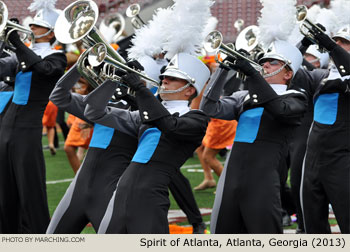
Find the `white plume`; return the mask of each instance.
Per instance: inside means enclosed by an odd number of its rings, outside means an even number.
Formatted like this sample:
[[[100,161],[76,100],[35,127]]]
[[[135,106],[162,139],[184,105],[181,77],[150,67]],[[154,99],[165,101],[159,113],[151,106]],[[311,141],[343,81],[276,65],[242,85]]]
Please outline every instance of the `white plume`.
[[[165,32],[167,28],[167,21],[170,15],[171,16],[173,11],[169,8],[158,8],[152,18],[148,23],[148,24],[143,26],[139,29],[135,31],[135,34],[131,41],[133,46],[127,50],[129,59],[138,59],[142,58],[146,55],[152,57],[159,54],[163,51],[163,45],[166,39]]]
[[[206,26],[204,27],[203,34],[204,37],[208,35],[211,32],[215,30],[218,23],[218,19],[216,17],[212,16],[208,19]]]
[[[34,2],[32,2],[28,8],[31,12],[38,11],[42,9],[52,10],[55,9],[56,0],[34,0]]]
[[[350,24],[350,0],[332,0],[330,4],[330,10],[333,11],[334,15],[337,17],[337,21],[336,26],[337,24],[337,29],[335,30],[338,30],[344,26]]]
[[[316,4],[312,6],[307,10],[307,19],[310,20],[310,21],[315,23],[316,20],[321,10],[321,7],[318,5]]]
[[[296,7],[295,9],[296,0],[285,0],[281,1],[271,0],[259,0],[262,4],[261,15],[258,19],[259,33],[259,39],[264,47],[268,47],[273,41],[278,40],[287,40],[290,34],[294,28],[296,21]]]
[[[302,23],[297,21],[296,20],[295,25],[288,39],[288,42],[294,45],[298,45],[296,44],[301,41],[304,37],[304,36],[300,31],[300,23]],[[320,12],[321,8],[320,6],[315,4],[316,5],[314,5],[308,9],[307,14],[307,19],[315,23],[317,17]]]
[[[30,16],[25,17],[22,21],[22,25],[27,28],[31,27],[28,25],[31,24],[33,22],[33,18]]]
[[[295,45],[302,40],[304,36],[302,35],[300,31],[299,25],[297,22],[294,26],[292,31],[290,35],[287,40],[290,44]]]
[[[336,28],[336,18],[333,12],[330,10],[326,8],[322,8],[318,5],[314,5],[308,9],[306,18],[310,21],[315,24],[319,23],[326,28],[326,32],[329,36]],[[302,40],[304,36],[302,35],[300,31],[299,26],[301,22],[297,22],[288,40],[290,43],[295,45]]]
[[[196,55],[200,52],[204,38],[204,29],[210,17],[211,17],[210,8],[214,2],[211,0],[174,0],[173,11],[172,15],[169,18],[167,24],[167,29],[164,35],[167,39],[163,49],[167,52],[165,56],[167,59],[171,59],[176,54],[180,52],[184,52],[189,54]]]
[[[338,29],[337,22],[337,18],[334,14],[334,12],[329,9],[323,8],[322,8],[316,18],[315,23],[319,23],[326,28],[326,34],[332,36]]]

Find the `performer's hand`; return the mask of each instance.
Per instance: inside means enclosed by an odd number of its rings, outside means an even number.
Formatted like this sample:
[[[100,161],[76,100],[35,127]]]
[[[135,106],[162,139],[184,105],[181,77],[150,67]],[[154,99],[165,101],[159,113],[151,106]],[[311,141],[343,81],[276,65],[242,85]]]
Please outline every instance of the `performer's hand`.
[[[16,24],[19,24],[19,22],[18,18],[14,17],[15,18],[11,18],[8,20]]]
[[[330,38],[327,34],[323,32],[317,31],[315,35],[314,34],[315,38],[320,46],[323,47],[329,51],[332,51],[336,46],[336,45],[335,41]],[[326,31],[325,27],[318,23],[316,25],[320,28],[322,29],[320,30]]]
[[[12,31],[9,36],[8,40],[15,46],[19,43],[22,43],[18,34],[17,31]],[[16,24],[19,24],[19,20],[16,18],[11,18],[10,21]],[[8,34],[10,30],[12,30],[11,28],[7,28],[5,31],[6,36]]]
[[[301,44],[306,48],[307,48],[313,44],[315,43],[313,42],[309,39],[310,38],[305,37],[301,40]]]
[[[143,71],[144,69],[144,67],[136,60],[132,60],[134,61],[130,61],[126,63],[128,67],[133,68],[133,69]]]
[[[235,60],[232,66],[234,69],[248,76],[252,75],[258,72],[257,71],[251,64],[250,64],[248,60],[242,59],[239,59]]]
[[[141,88],[145,86],[141,79],[139,75],[135,73],[128,73],[124,75],[123,75],[121,79],[121,82],[127,84],[132,90],[137,91]]]

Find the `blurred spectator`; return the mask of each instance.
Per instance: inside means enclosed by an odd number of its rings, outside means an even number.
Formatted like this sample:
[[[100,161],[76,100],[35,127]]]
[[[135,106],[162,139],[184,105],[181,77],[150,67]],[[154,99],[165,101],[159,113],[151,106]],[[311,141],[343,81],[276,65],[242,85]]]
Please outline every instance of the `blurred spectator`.
[[[70,115],[67,122],[68,125],[72,124],[71,125],[67,138],[65,142],[64,149],[70,164],[75,174],[77,172],[80,166],[80,163],[83,158],[82,150],[78,150],[80,146],[84,150],[88,149],[89,144],[91,139],[93,130],[91,125],[80,119],[76,117]],[[91,85],[89,85],[82,77],[75,86],[75,92],[84,95],[88,94],[92,89]],[[69,121],[73,119],[71,118],[75,118],[73,122]]]
[[[216,158],[217,154],[228,146],[232,145],[235,134],[235,131],[237,123],[236,121],[228,121],[217,119],[211,119],[208,125],[208,127],[201,146],[197,148],[196,152],[202,166],[204,174],[204,179],[201,184],[195,187],[194,190],[204,190],[208,188],[212,188],[216,186],[216,182],[212,174],[212,169],[215,173],[219,177],[223,169],[221,162]],[[205,56],[201,59],[208,67],[213,74],[217,67],[217,63],[214,56]],[[198,109],[200,101],[203,95],[203,91],[197,98],[192,101],[191,108],[194,109]]]
[[[56,120],[58,109],[56,105],[55,105],[50,101],[49,101],[45,109],[44,114],[42,120],[43,127],[46,129],[47,134],[48,144],[50,151],[51,155],[55,155],[56,154],[56,150],[54,144],[55,128],[56,124]]]

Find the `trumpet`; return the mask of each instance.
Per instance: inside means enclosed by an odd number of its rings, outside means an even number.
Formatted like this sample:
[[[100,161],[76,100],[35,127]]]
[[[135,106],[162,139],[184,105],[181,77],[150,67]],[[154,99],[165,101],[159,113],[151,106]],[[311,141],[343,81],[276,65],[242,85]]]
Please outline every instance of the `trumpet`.
[[[123,16],[119,13],[111,13],[102,20],[99,27],[99,30],[103,32],[104,31],[108,30],[109,26],[110,27],[114,28],[115,34],[111,34],[107,37],[110,38],[109,41],[116,42],[118,39],[122,34],[125,28],[125,20]]]
[[[8,39],[10,34],[15,31],[17,31],[25,35],[20,39],[23,41],[30,37],[32,38],[32,41],[34,41],[34,36],[33,32],[29,29],[8,20],[8,10],[6,4],[0,0],[0,40],[4,41],[4,42],[8,43]],[[6,36],[3,35],[6,29],[10,29],[9,30],[6,35]]]
[[[238,19],[234,22],[234,26],[238,32],[240,32],[244,25],[244,20],[240,18]]]
[[[299,28],[301,33],[306,37],[312,42],[318,45],[316,37],[314,36],[318,33],[324,33],[324,32],[320,27],[313,23],[308,19],[307,18],[307,14],[308,8],[304,5],[299,5],[295,8],[297,9],[296,15],[297,17],[297,21],[300,22]],[[319,46],[318,49],[321,53],[325,53],[326,49],[322,47]]]
[[[231,57],[235,59],[240,58],[248,61],[257,71],[261,71],[262,67],[258,64],[252,60],[247,57],[236,51],[234,45],[231,43],[227,45],[226,45],[222,43],[223,39],[223,38],[222,34],[218,31],[213,31],[209,33],[205,39],[204,43],[204,47],[207,52],[213,52],[222,53]],[[217,60],[219,64],[223,64],[224,66],[229,67],[234,62],[225,61],[225,60],[222,62]]]
[[[82,53],[79,58],[77,62],[77,69],[83,78],[95,89],[105,81],[108,80],[116,81],[120,81],[121,77],[117,75],[117,70],[112,64],[105,63],[102,68],[96,68],[97,63],[94,59],[98,56],[98,48],[92,47]],[[120,87],[116,88],[116,93],[112,97],[112,101],[118,100],[115,95],[122,95],[121,89],[124,85],[120,84]],[[135,96],[134,91],[125,85],[126,91],[126,93],[130,95]]]
[[[106,46],[108,54],[112,55],[112,57],[122,63],[126,62],[124,58],[118,53],[114,49],[106,40],[102,35],[95,25],[98,19],[98,7],[96,3],[90,0],[79,0],[72,3],[65,8],[59,16],[56,22],[55,29],[54,27],[56,38],[58,41],[64,44],[69,44],[74,43],[81,40],[89,47],[93,46],[97,43],[102,43]]]
[[[252,25],[243,29],[238,35],[235,42],[237,51],[238,50],[243,49],[249,53],[252,60],[256,62],[263,56],[265,52],[258,40],[258,35],[259,29],[256,25]]]
[[[104,43],[98,43],[93,46],[84,52],[79,58],[77,64],[77,69],[86,80],[95,88],[100,85],[107,80],[120,81],[121,77],[119,76],[121,71],[123,73],[132,72],[137,74],[143,79],[150,82],[154,86],[159,87],[159,82],[151,78],[137,70],[131,68],[108,55],[107,49]],[[96,72],[98,68],[100,68],[99,72]]]
[[[145,23],[141,18],[139,15],[140,11],[140,5],[138,4],[133,4],[129,6],[126,11],[126,16],[131,18],[131,22],[132,26],[136,29],[140,29]]]

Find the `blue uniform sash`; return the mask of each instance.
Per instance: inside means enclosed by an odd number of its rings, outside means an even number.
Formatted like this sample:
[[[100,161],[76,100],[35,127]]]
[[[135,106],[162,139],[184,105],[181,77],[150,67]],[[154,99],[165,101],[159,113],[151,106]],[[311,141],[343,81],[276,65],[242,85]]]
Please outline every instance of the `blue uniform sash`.
[[[14,92],[13,103],[20,105],[26,105],[28,101],[30,92],[32,76],[32,72],[27,72],[23,73],[21,70],[16,76]]]
[[[259,130],[261,118],[264,110],[264,108],[260,107],[252,109],[243,112],[240,116],[237,127],[234,142],[240,142],[253,143],[255,140],[257,136]]]
[[[161,134],[160,130],[156,128],[148,128],[142,135],[139,142],[137,150],[132,160],[132,162],[145,163],[147,163],[151,158],[159,142]]]
[[[0,92],[0,114],[1,114],[10,100],[13,95],[14,92],[12,91],[2,91],[4,92]]]
[[[338,104],[339,93],[331,93],[329,94],[322,94],[317,97],[316,100],[314,107],[314,121],[318,122],[319,123],[329,125],[333,125],[337,118]]]
[[[94,126],[93,133],[89,146],[89,147],[93,147],[97,148],[106,149],[109,145],[113,136],[114,132],[114,129],[109,127],[104,126],[99,124],[95,124]]]

